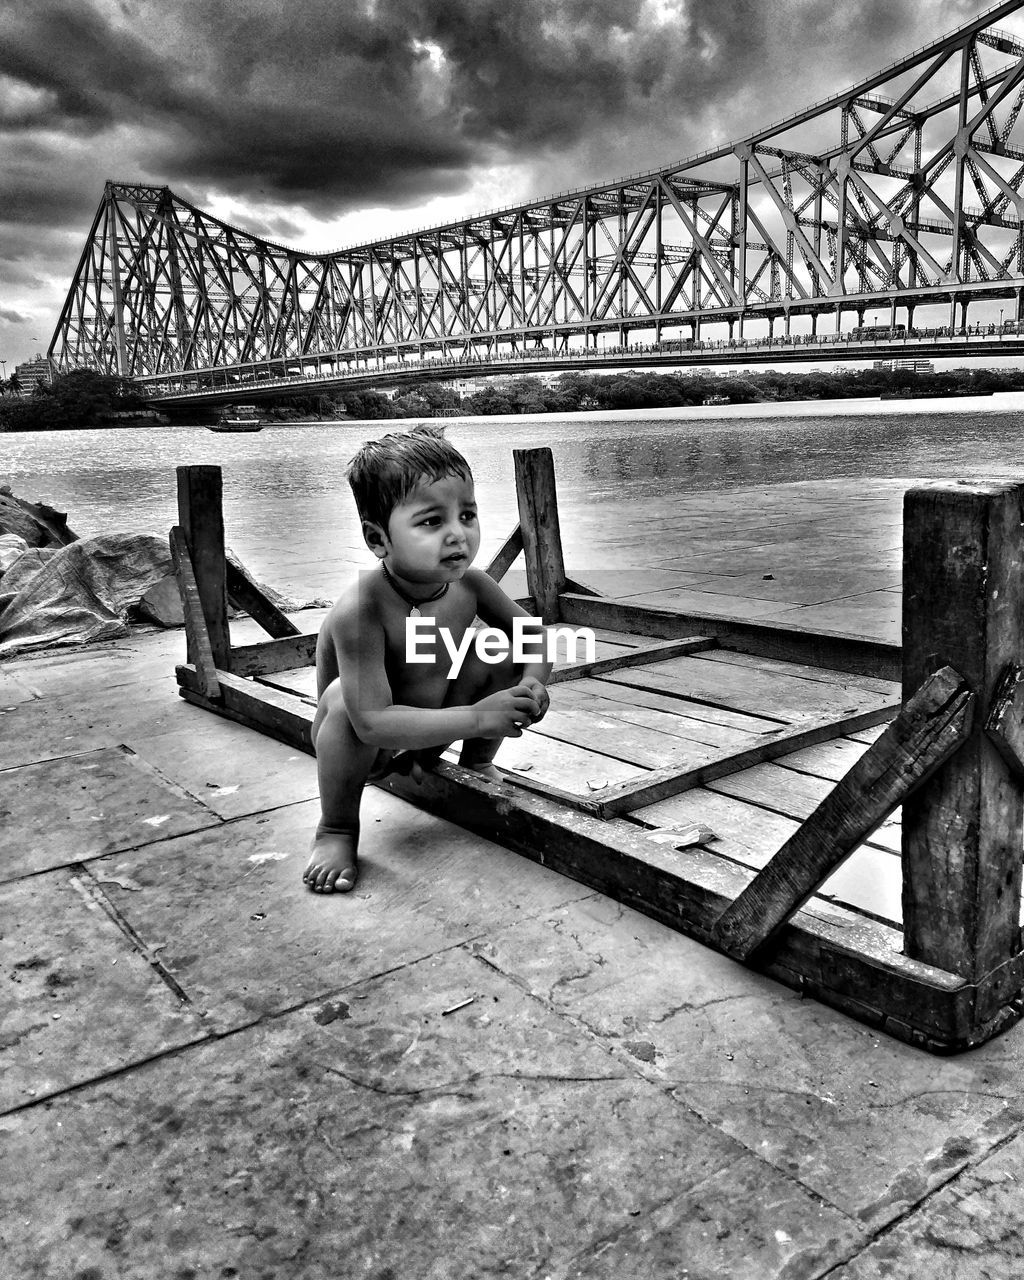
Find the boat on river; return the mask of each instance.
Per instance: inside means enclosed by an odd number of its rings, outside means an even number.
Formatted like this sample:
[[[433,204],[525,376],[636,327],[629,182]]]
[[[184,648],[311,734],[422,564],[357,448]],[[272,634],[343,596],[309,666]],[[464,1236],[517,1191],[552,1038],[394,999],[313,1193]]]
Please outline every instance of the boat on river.
[[[259,432],[262,428],[262,421],[258,415],[255,405],[246,404],[226,408],[216,424],[212,425],[207,429],[216,432]]]

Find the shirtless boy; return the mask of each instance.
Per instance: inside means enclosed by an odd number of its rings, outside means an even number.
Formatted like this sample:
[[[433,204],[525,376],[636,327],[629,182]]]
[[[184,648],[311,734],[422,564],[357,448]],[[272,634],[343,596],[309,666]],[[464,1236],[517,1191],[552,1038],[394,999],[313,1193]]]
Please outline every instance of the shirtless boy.
[[[303,881],[316,892],[347,892],[356,884],[360,794],[366,781],[406,762],[415,776],[436,763],[447,744],[462,740],[460,764],[494,780],[501,778],[492,761],[503,737],[520,737],[524,726],[540,720],[548,708],[548,662],[514,665],[510,655],[498,664],[486,664],[471,647],[456,677],[449,680],[452,662],[438,634],[432,662],[407,662],[407,620],[411,617],[433,618],[458,644],[477,618],[511,636],[513,617],[529,617],[484,571],[470,568],[481,542],[472,474],[463,456],[439,435],[415,433],[389,436],[363,444],[347,470],[367,546],[380,562],[379,571],[360,574],[358,582],[337,601],[321,628],[317,649],[318,706],[311,731],[317,759],[321,814]],[[419,652],[430,651],[420,635]]]

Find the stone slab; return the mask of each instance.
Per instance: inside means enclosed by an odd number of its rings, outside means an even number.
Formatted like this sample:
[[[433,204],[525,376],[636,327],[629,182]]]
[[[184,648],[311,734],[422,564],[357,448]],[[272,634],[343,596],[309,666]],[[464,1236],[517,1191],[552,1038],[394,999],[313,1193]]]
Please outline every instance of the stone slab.
[[[774,600],[802,605],[821,603],[888,589],[899,581],[899,572],[885,570],[796,567],[787,567],[766,574],[748,573],[707,579],[701,586],[702,591],[746,596],[753,600]]]
[[[835,1260],[861,1247],[864,1237],[860,1227],[783,1176],[768,1180],[763,1162],[747,1154],[647,1213],[641,1214],[623,1230],[610,1229],[600,1243],[578,1253],[567,1268],[546,1270],[552,1280],[622,1280],[626,1277],[664,1277],[669,1280],[817,1280],[834,1274],[830,1268]]]
[[[103,906],[103,888],[85,872],[56,871],[0,887],[0,1111],[21,1106],[204,1037],[207,1032],[199,1015],[164,981],[155,965],[162,943],[156,942],[148,958]]]
[[[919,1209],[847,1263],[830,1272],[829,1280],[918,1280],[925,1275],[941,1280],[1017,1280],[1024,1272],[1024,1234],[1021,1229],[1021,1170],[1024,1165],[1024,1138],[1019,1137],[967,1169],[957,1179],[922,1203]]]
[[[5,836],[0,855],[0,882],[71,863],[79,863],[106,853],[166,840],[169,836],[219,825],[220,821],[214,813],[163,778],[131,752],[114,746],[0,771],[0,796]]]
[[[157,734],[188,726],[198,736],[210,714],[188,705],[177,695],[171,660],[172,680],[158,685],[143,677],[124,686],[88,688],[51,694],[22,703],[0,717],[4,733],[0,737],[0,770],[120,743],[136,733]]]
[[[166,734],[148,735],[143,731],[128,736],[127,746],[142,759],[224,820],[318,797],[316,759],[243,726],[204,712],[202,733],[176,729]]]
[[[0,670],[0,716],[3,716],[20,704],[33,701],[38,695],[32,688],[16,675]],[[4,722],[0,719],[0,728]]]
[[[683,1103],[806,1190],[871,1229],[898,1218],[960,1170],[971,1152],[1016,1132],[1020,1113],[1019,1069],[1024,1057],[1024,1029],[1013,1030],[968,1055],[938,1059],[867,1029],[620,905],[596,896],[493,933],[474,949],[540,1000],[582,1023],[618,1056],[637,1062],[638,1068]]]
[[[466,1280],[489,1276],[600,1275],[580,1267],[581,1256],[602,1257],[610,1243],[644,1280],[679,1280],[680,1255],[668,1243],[702,1239],[702,1256],[743,1261],[752,1246],[768,1245],[766,1280],[808,1245],[845,1256],[864,1234],[857,1224],[816,1203],[768,1165],[755,1160],[587,1036],[460,949],[351,988],[339,997],[161,1060],[5,1119],[0,1168],[9,1208],[5,1257],[14,1274],[34,1280],[110,1275],[155,1276],[206,1276]],[[657,1133],[657,1153],[637,1136]],[[473,1003],[446,1015],[471,994]]]
[[[754,601],[746,597],[693,589],[671,589],[659,591],[646,591],[619,597],[627,604],[646,605],[687,613],[698,613],[728,617],[750,619],[781,615],[792,610],[796,606],[780,606],[777,601],[767,600]]]
[[[885,589],[840,600],[801,607],[796,611],[789,609],[778,614],[788,623],[796,626],[869,637],[900,644],[902,617],[901,595]]]
[[[524,915],[537,914],[590,893],[575,882],[543,868],[527,870],[522,858],[450,825],[376,789],[365,790],[361,812],[360,879],[352,894],[322,895],[309,892],[300,882],[319,809],[317,802],[286,807],[90,864],[124,918],[142,939],[166,942],[160,959],[195,1004],[222,1030],[300,1004],[381,972],[406,965]],[[118,889],[117,880],[130,879],[130,888]]]

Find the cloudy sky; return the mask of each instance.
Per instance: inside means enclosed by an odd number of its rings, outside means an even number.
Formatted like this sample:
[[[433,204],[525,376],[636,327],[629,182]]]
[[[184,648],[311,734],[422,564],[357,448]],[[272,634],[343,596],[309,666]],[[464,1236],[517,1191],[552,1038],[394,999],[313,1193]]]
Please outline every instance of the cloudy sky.
[[[846,86],[993,6],[966,0],[0,0],[0,358],[12,365],[47,347],[107,177],[162,185],[240,226],[303,250],[330,250],[670,163],[737,137]]]

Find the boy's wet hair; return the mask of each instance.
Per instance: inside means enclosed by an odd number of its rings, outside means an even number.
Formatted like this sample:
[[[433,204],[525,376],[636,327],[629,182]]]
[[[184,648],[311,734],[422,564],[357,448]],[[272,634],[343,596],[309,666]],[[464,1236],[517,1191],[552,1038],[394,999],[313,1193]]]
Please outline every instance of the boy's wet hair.
[[[387,532],[391,512],[422,483],[432,483],[448,475],[454,475],[466,480],[472,480],[471,469],[462,454],[443,438],[443,429],[420,427],[409,433],[395,433],[364,443],[348,465],[347,473],[360,518],[375,523]]]

